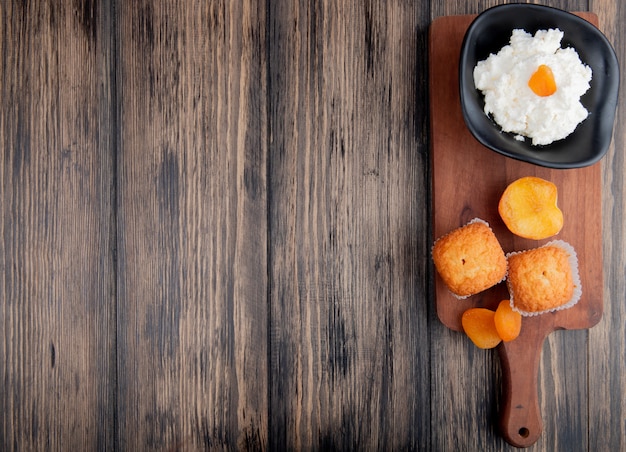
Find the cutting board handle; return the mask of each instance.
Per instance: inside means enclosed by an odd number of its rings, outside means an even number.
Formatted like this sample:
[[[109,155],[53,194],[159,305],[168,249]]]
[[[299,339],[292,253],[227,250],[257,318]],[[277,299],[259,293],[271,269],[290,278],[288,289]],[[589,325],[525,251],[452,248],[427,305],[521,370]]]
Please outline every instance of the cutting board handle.
[[[539,333],[532,335],[526,335],[527,341],[513,341],[501,344],[498,348],[502,367],[503,385],[503,401],[500,416],[500,427],[503,436],[508,443],[516,447],[528,447],[534,444],[542,434],[542,422],[538,396],[538,370],[543,343],[546,335]]]

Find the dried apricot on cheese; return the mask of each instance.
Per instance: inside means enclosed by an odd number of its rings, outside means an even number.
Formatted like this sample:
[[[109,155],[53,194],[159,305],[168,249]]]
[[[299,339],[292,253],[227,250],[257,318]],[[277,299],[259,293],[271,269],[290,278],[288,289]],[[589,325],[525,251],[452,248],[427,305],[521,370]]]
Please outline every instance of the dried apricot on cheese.
[[[520,334],[522,322],[522,318],[521,314],[513,310],[509,300],[502,300],[499,304],[495,312],[494,317],[495,328],[496,328],[498,334],[503,341],[508,342],[517,338]]]
[[[494,317],[495,312],[485,308],[470,308],[464,312],[461,319],[463,328],[467,335],[477,347],[484,349],[489,349],[495,347],[502,341],[495,327]]]
[[[518,179],[510,184],[503,193],[500,199],[498,207],[499,214],[509,230],[520,237],[536,240],[540,240],[555,235],[562,229],[564,221],[562,212],[557,205],[557,188],[554,183],[537,177],[530,176]]]
[[[532,75],[528,81],[528,85],[533,92],[539,96],[546,97],[555,93],[557,89],[555,78],[551,69],[548,65],[541,64],[538,68]]]

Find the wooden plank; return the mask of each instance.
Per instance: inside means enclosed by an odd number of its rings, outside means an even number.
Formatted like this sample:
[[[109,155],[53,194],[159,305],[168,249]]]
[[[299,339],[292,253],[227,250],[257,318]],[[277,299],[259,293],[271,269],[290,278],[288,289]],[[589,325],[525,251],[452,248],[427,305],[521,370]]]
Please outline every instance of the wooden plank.
[[[522,239],[511,234],[501,220],[497,211],[499,197],[509,183],[522,176],[537,176],[556,183],[560,193],[559,205],[566,219],[564,226],[556,238],[567,241],[577,250],[581,282],[584,289],[582,298],[575,308],[561,311],[549,316],[538,316],[527,319],[528,331],[539,331],[548,333],[560,328],[572,329],[587,328],[596,324],[602,315],[602,253],[595,245],[595,238],[602,235],[601,210],[601,185],[599,165],[568,171],[554,170],[524,163],[498,155],[479,144],[465,127],[458,98],[458,67],[449,62],[459,55],[464,34],[474,15],[444,17],[433,23],[431,30],[431,98],[433,189],[433,238],[439,237],[477,217],[488,221],[506,252],[525,250],[547,243],[551,238],[540,242]],[[503,283],[497,290],[486,291],[461,303],[452,296],[441,279],[436,278],[436,303],[440,320],[450,328],[461,332],[460,317],[467,307],[476,306],[495,308],[501,299],[508,297]],[[585,19],[597,24],[597,17],[590,14],[582,14]]]
[[[505,3],[538,3],[530,1],[512,2],[504,2],[500,0],[474,0],[470,1],[462,0],[447,0],[437,1],[431,0],[431,16],[433,19],[439,17],[459,15],[477,14],[489,8]],[[548,0],[540,3],[548,6],[558,8],[568,11],[596,11],[594,9],[589,8],[589,0]],[[616,0],[602,0],[612,4]]]
[[[626,219],[626,187],[624,177],[626,173],[626,161],[625,157],[626,141],[624,90],[624,80],[626,56],[626,35],[623,25],[626,20],[626,9],[624,3],[611,0],[592,0],[589,7],[599,15],[600,27],[613,45],[621,66],[621,95],[619,99],[612,146],[602,162],[603,178],[603,235],[605,312],[599,325],[589,331],[589,413],[590,419],[588,436],[589,450],[626,450],[626,374],[624,359],[626,355],[626,290]]]
[[[115,445],[115,366],[114,243],[112,122],[110,72],[112,65],[108,2],[1,2],[0,7],[0,84],[2,102],[0,110],[0,247],[0,450],[108,450]]]
[[[265,449],[267,442],[267,244],[265,2],[162,1],[119,2],[119,83],[120,115],[119,194],[119,301],[118,305],[119,393],[119,445],[122,450],[227,449]]]
[[[426,111],[420,108],[427,103],[425,78],[428,5],[422,2],[396,2],[327,1],[311,4],[304,2],[269,2],[270,158],[269,162],[270,212],[270,448],[274,450],[297,449],[369,450],[374,449],[428,449],[430,422],[426,413],[430,404],[428,364],[429,356],[426,249],[428,245]]]

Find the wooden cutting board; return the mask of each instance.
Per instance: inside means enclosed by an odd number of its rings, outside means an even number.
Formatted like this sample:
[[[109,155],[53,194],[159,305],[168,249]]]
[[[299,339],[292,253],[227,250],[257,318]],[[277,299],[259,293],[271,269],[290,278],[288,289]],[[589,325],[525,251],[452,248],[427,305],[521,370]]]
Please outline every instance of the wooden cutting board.
[[[505,252],[524,250],[542,245],[550,240],[535,241],[519,238],[510,233],[500,218],[497,209],[499,198],[509,183],[522,176],[537,176],[554,182],[558,188],[558,204],[564,215],[565,223],[561,232],[555,237],[570,243],[577,250],[583,295],[579,303],[570,309],[524,319],[520,336],[512,342],[501,344],[498,348],[503,370],[503,407],[500,415],[502,436],[511,444],[518,447],[529,447],[540,437],[542,428],[537,389],[538,370],[542,345],[548,334],[559,329],[589,329],[601,319],[603,307],[603,269],[602,246],[601,175],[599,164],[576,170],[555,170],[532,165],[501,156],[478,143],[465,126],[459,101],[458,66],[461,44],[466,31],[475,15],[441,17],[434,20],[430,29],[430,90],[433,240],[477,217],[489,222]],[[437,274],[435,280],[435,297],[438,316],[442,323],[453,330],[462,331],[461,314],[470,307],[484,307],[495,309],[499,301],[509,298],[505,283],[461,302],[452,296]],[[598,18],[594,13],[578,13],[585,19],[597,26]]]

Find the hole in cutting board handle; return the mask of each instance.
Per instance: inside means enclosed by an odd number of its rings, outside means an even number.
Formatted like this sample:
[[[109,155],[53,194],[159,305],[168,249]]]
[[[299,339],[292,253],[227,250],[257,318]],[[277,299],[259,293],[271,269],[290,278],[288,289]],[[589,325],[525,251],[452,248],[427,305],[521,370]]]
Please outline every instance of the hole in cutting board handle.
[[[528,429],[525,427],[521,427],[518,432],[519,434],[522,438],[526,438],[528,437],[530,433]]]

